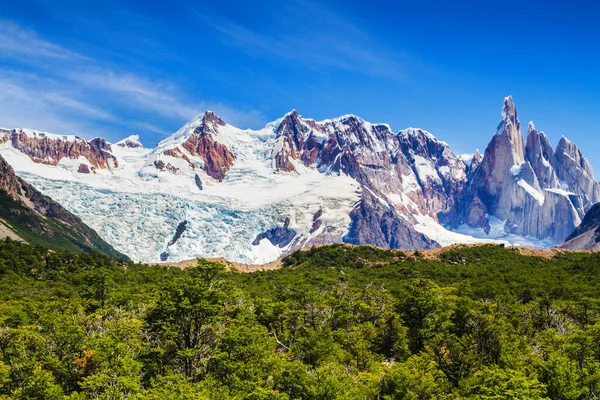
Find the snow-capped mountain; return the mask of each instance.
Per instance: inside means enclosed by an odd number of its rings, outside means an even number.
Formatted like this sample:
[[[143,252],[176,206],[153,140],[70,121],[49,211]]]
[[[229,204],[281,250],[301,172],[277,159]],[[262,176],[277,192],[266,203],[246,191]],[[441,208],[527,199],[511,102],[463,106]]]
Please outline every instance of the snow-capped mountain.
[[[223,257],[239,262],[262,263],[307,245],[345,242],[395,248],[420,249],[460,242],[499,241],[536,246],[552,246],[563,241],[580,222],[584,214],[600,198],[600,188],[580,150],[564,138],[554,152],[544,133],[538,133],[531,122],[525,145],[512,98],[507,97],[502,110],[502,120],[483,157],[479,153],[457,156],[448,145],[422,129],[409,128],[396,133],[386,124],[373,124],[352,115],[321,121],[303,118],[295,110],[260,130],[244,130],[230,125],[208,110],[151,149],[144,148],[135,134],[112,145],[100,138],[89,140],[26,130],[0,130],[0,152],[23,178],[73,211],[117,249],[137,260],[148,261],[189,259],[195,257]]]

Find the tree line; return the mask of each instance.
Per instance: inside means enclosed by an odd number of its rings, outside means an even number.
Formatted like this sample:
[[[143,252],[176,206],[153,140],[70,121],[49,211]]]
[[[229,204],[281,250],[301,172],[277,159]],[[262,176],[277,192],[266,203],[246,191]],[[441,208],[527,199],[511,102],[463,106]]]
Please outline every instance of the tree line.
[[[368,247],[328,246],[297,252],[285,259],[281,270],[244,274],[226,270],[222,264],[200,259],[196,267],[185,270],[126,262],[98,254],[54,251],[8,240],[0,242],[0,399],[446,399],[596,399],[600,390],[600,284],[598,280],[599,254],[559,253],[552,257],[525,256],[516,250],[493,245],[448,249],[432,260],[419,253],[410,254]]]

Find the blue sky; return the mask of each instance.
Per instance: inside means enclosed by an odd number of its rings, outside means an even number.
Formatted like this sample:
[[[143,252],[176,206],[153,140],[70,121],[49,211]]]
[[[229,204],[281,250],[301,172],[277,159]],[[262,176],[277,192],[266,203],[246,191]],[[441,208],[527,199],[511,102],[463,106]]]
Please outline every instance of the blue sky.
[[[597,20],[600,7],[592,2],[430,1],[316,1],[306,0],[245,2],[225,0],[210,2],[173,0],[169,2],[127,1],[0,0],[0,126],[36,128],[59,133],[74,133],[87,138],[102,136],[113,142],[132,133],[140,133],[143,142],[149,147],[207,108],[236,126],[257,128],[295,108],[304,116],[322,120],[352,112],[372,122],[388,122],[395,131],[410,126],[428,129],[459,153],[485,148],[498,123],[504,95],[513,94],[523,126],[531,119],[556,145],[562,133],[580,146],[596,168],[600,170],[600,30]]]

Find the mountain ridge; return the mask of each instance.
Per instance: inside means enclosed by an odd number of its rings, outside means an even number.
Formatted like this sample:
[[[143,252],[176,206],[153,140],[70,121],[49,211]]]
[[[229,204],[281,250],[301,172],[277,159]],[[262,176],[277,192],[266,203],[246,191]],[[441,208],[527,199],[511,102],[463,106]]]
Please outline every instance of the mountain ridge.
[[[529,243],[546,247],[559,244],[578,226],[586,211],[600,199],[600,185],[595,180],[591,167],[577,146],[564,139],[554,149],[545,135],[529,123],[525,142],[515,104],[510,96],[504,99],[501,121],[483,156],[477,151],[469,160],[452,152],[450,146],[425,130],[411,127],[394,133],[387,124],[373,124],[352,114],[321,121],[303,118],[295,109],[259,130],[237,129],[209,111],[202,113],[150,150],[139,146],[139,138],[128,137],[112,145],[99,138],[75,145],[55,137],[38,139],[44,143],[54,140],[49,147],[64,149],[45,161],[34,144],[31,152],[14,145],[13,132],[5,132],[0,154],[6,154],[24,176],[64,202],[112,242],[127,246],[137,259],[150,262],[162,254],[175,260],[193,256],[223,257],[245,262],[267,262],[307,245],[335,243],[371,244],[388,248],[423,249],[459,242],[476,243],[499,240],[508,243]],[[170,237],[183,220],[190,223],[175,246],[167,246]],[[63,194],[57,182],[67,185],[79,183],[83,193]],[[83,205],[100,201],[109,213],[101,215]],[[285,246],[271,232],[285,224]],[[150,245],[149,229],[159,237],[158,244]],[[141,214],[156,221],[151,227],[142,219]],[[121,209],[108,203],[112,194]],[[141,213],[137,219],[127,214],[127,210]],[[131,218],[129,226],[118,219]],[[154,206],[157,216],[148,212]],[[144,239],[131,239],[136,233]]]

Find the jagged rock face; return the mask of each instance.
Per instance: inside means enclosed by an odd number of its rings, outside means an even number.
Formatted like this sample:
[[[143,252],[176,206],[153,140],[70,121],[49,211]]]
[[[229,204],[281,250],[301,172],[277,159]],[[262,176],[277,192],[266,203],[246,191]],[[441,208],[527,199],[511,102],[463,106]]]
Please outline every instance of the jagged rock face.
[[[198,132],[197,131],[198,136],[192,136],[182,146],[192,154],[197,155],[203,158],[205,163],[204,168],[205,172],[211,177],[219,181],[223,180],[234,161],[235,157],[231,151],[226,146],[215,141],[209,137]]]
[[[411,128],[400,132],[398,136],[402,152],[406,155],[422,190],[425,207],[429,214],[435,215],[443,224],[454,225],[458,222],[459,213],[457,208],[460,203],[467,180],[467,166],[450,149],[447,144],[438,140],[429,133],[419,129]]]
[[[226,126],[225,122],[211,112],[206,112],[202,118],[200,125],[195,128],[193,132],[189,137],[181,146],[192,155],[196,155],[200,157],[204,160],[204,170],[206,174],[216,180],[221,181],[225,178],[227,172],[235,160],[235,155],[231,152],[227,146],[218,142],[215,138],[218,132],[220,126]],[[171,152],[165,155],[184,158],[194,168],[196,167],[183,155],[174,153],[174,150],[169,149],[164,153]]]
[[[33,160],[39,163],[51,165],[57,165],[64,158],[76,159],[80,157],[85,157],[94,168],[108,168],[113,166],[117,166],[115,157],[110,153],[111,149],[109,144],[104,139],[98,138],[89,141],[79,138],[74,138],[70,139],[68,136],[48,135],[44,133],[36,132],[26,132],[22,130],[13,130],[9,131],[3,131],[2,142],[10,141],[14,148],[29,156]]]
[[[21,186],[22,186],[21,182],[16,175],[12,167],[0,156],[0,190],[4,191],[12,197],[16,197],[22,194]]]
[[[483,155],[478,151],[480,150],[476,150],[476,151],[473,155],[470,162],[467,166],[467,175],[468,181],[471,181],[472,176],[482,162],[483,160]]]
[[[600,185],[595,179],[594,173],[590,164],[577,146],[563,137],[560,141],[556,149],[556,172],[559,179],[568,186],[571,191],[582,197],[584,209],[587,210],[594,204],[600,201]]]
[[[600,203],[595,203],[586,214],[582,222],[567,238],[565,243],[560,247],[569,250],[581,250],[596,251],[600,250]]]
[[[177,227],[173,237],[168,243],[166,247],[166,250],[161,253],[160,256],[160,260],[163,262],[168,260],[169,256],[169,247],[170,247],[177,243],[183,233],[186,231],[188,222],[189,221],[185,220],[181,222],[180,222]]]
[[[401,170],[408,167],[408,162],[402,154],[399,159],[397,155],[399,146],[397,138],[386,125],[374,125],[366,123],[355,116],[347,116],[326,123],[323,128],[329,135],[328,139],[324,144],[319,165],[319,170],[335,172],[342,172],[352,177],[365,186],[376,187],[378,191],[385,194],[393,192],[401,186]]]
[[[503,203],[502,195],[506,185],[511,185],[514,180],[511,174],[512,167],[522,165],[525,161],[523,138],[517,112],[511,97],[506,97],[502,112],[503,118],[497,129],[496,133],[487,147],[480,167],[475,171],[472,184],[476,188],[478,196],[494,215],[499,214],[499,218],[505,219],[506,209],[499,209],[499,204]]]
[[[545,189],[560,187],[560,184],[556,172],[557,161],[554,152],[553,148],[545,134],[536,130],[532,121],[528,126],[528,132],[527,137],[525,158],[530,163],[541,187]]]
[[[481,164],[473,174],[465,199],[462,220],[470,226],[478,226],[488,230],[487,215],[492,215],[506,222],[505,230],[511,233],[562,242],[580,222],[585,208],[599,199],[598,194],[599,186],[593,176],[593,171],[577,147],[565,139],[561,140],[555,153],[546,136],[536,130],[533,123],[529,123],[526,147],[524,146],[517,113],[511,98],[505,99],[502,115],[503,119],[496,134],[488,146]]]
[[[313,215],[313,222],[311,228],[309,232],[311,234],[315,232],[320,228],[322,224],[322,220],[320,218],[322,217],[323,211],[324,210],[320,209]]]
[[[444,206],[429,208],[422,190],[406,156],[401,150],[398,137],[390,130],[389,126],[381,124],[370,124],[355,116],[350,115],[318,123],[309,119],[303,119],[294,111],[285,116],[276,130],[275,146],[273,153],[274,165],[277,170],[284,172],[296,171],[296,163],[300,162],[305,166],[315,166],[324,173],[343,173],[356,179],[359,183],[384,196],[406,194],[403,199],[394,206],[406,212],[413,212],[420,206],[435,218]]]
[[[320,132],[322,128],[314,121],[310,120],[303,120],[295,110],[285,116],[279,125],[276,130],[275,145],[273,152],[274,165],[277,170],[288,172],[297,171],[294,162],[299,160],[306,166],[313,165],[317,160],[321,147],[320,143],[315,136],[314,131]]]
[[[382,202],[368,191],[364,191],[362,199],[360,203],[351,213],[352,222],[348,234],[344,238],[344,242],[354,244],[368,244],[395,249],[400,248],[408,250],[432,248],[439,247],[439,245],[422,234],[415,231],[413,227],[406,221],[398,215],[394,208]]]

